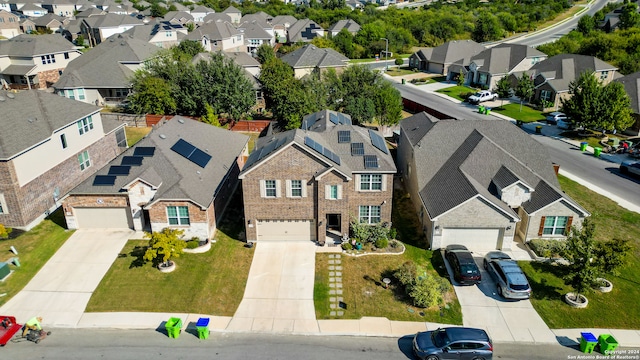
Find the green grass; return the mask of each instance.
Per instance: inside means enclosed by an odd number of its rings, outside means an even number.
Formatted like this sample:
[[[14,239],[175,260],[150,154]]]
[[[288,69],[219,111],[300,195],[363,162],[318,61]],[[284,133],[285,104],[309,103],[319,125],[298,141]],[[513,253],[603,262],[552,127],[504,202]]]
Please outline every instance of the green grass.
[[[418,72],[415,72],[407,67],[403,67],[399,68],[400,67],[396,67],[392,68],[389,68],[386,72],[388,75],[393,76],[398,76],[409,75],[418,74]]]
[[[614,284],[613,292],[607,293],[590,292],[586,295],[590,303],[586,309],[573,309],[563,302],[562,296],[572,289],[564,283],[562,278],[564,271],[563,267],[537,262],[520,262],[521,267],[529,279],[533,292],[531,303],[550,328],[640,328],[640,307],[637,303],[640,296],[640,281],[638,275],[640,271],[640,214],[623,209],[614,202],[560,175],[560,184],[565,192],[589,211],[596,226],[594,237],[598,240],[609,240],[615,238],[630,239],[633,247],[627,263],[620,271],[620,276],[608,275],[604,276]]]
[[[461,101],[463,101],[469,96],[476,92],[478,90],[465,86],[460,86],[456,85],[454,86],[438,90],[437,91],[438,93],[442,93]]]
[[[251,153],[255,147],[255,144],[260,134],[257,132],[241,132],[241,133],[250,137],[248,144],[248,151]]]
[[[394,226],[398,231],[398,238],[405,243],[406,251],[401,255],[383,255],[356,257],[342,255],[342,269],[343,298],[347,306],[344,315],[339,317],[330,316],[328,270],[328,254],[316,254],[316,274],[314,292],[316,315],[319,319],[341,318],[346,319],[358,319],[365,316],[380,317],[401,321],[423,321],[456,324],[462,324],[461,309],[452,287],[444,296],[448,306],[441,310],[437,307],[428,309],[414,307],[402,288],[393,282],[386,290],[380,280],[385,277],[392,278],[391,274],[406,261],[413,261],[431,276],[446,276],[440,252],[433,252],[426,250],[426,241],[421,231],[411,200],[404,191],[395,189],[392,220]]]
[[[582,142],[584,141],[588,143],[589,146],[594,147],[601,147],[604,145],[600,144],[601,136],[601,132],[587,130],[587,133],[592,135],[590,136],[579,136],[577,131],[567,131],[562,133],[562,136],[574,140]],[[607,134],[608,138],[611,139],[616,138],[621,141],[626,139],[609,134]],[[582,133],[586,133],[583,130]],[[611,143],[608,144],[611,145]]]
[[[4,304],[8,301],[25,286],[74,232],[65,230],[66,226],[62,210],[58,210],[31,230],[27,232],[21,232],[15,229],[8,240],[0,240],[0,262],[7,261],[15,256],[10,250],[13,245],[18,252],[18,256],[21,267],[10,265],[10,267],[14,271],[4,282],[0,282],[0,294],[7,294],[4,296],[0,297],[0,306]]]
[[[540,111],[532,108],[526,105],[522,105],[514,103],[506,103],[502,106],[494,108],[491,110],[512,118],[516,120],[520,120],[526,123],[531,122],[541,121],[545,120],[545,115]]]
[[[88,303],[86,312],[140,311],[145,312],[190,312],[232,317],[242,299],[254,250],[245,248],[244,243],[238,240],[238,233],[243,230],[241,202],[238,190],[231,202],[221,226],[216,235],[217,242],[213,244],[211,250],[202,254],[183,254],[175,260],[177,267],[173,273],[162,273],[149,263],[142,263],[141,258],[148,241],[144,240],[129,240],[101,282]]]
[[[127,126],[126,128],[125,126],[125,131],[127,139],[127,143],[129,147],[133,146],[134,145],[148,134],[152,129],[151,127],[131,127]]]

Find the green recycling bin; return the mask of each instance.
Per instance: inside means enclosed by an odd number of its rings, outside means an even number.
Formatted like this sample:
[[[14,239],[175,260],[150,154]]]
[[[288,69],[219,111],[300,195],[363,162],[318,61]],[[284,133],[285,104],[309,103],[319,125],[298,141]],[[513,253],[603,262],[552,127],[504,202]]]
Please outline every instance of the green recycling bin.
[[[594,147],[594,156],[599,157],[602,151],[602,148],[598,147]]]
[[[208,318],[199,318],[196,324],[196,326],[198,334],[199,339],[207,339],[209,336],[210,331],[209,330],[209,323],[210,319]]]
[[[580,346],[580,350],[584,353],[592,353],[595,347],[595,346],[598,342],[594,334],[587,332],[581,332]]]
[[[478,112],[481,114],[483,114],[485,111],[485,107],[482,105],[481,104],[478,108]]]
[[[182,325],[182,320],[179,318],[172,317],[166,322],[165,326],[169,338],[179,338],[180,332]]]
[[[612,355],[613,351],[618,347],[618,343],[614,337],[612,335],[608,334],[601,334],[598,338],[598,342],[600,350],[601,353],[607,355]]]
[[[406,83],[406,79],[402,78],[401,82],[403,83],[401,84],[405,84]]]
[[[491,108],[489,107],[485,107],[485,111],[484,113],[485,115],[489,115],[491,111]]]
[[[587,150],[588,142],[581,142],[580,145],[580,149],[581,151],[585,151]]]

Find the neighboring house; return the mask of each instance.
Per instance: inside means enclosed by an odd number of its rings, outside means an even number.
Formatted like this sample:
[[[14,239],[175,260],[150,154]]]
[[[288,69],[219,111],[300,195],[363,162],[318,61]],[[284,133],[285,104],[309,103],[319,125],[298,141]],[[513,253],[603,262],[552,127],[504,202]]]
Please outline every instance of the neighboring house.
[[[241,32],[228,22],[217,21],[213,21],[204,24],[196,28],[185,37],[186,40],[191,40],[200,42],[206,51],[246,51],[246,46],[244,43],[244,36]]]
[[[5,41],[0,41],[0,82],[4,88],[21,89],[29,89],[33,88],[42,89],[49,87],[59,79],[60,75],[70,62],[79,57],[81,53],[74,45],[59,34],[34,35],[22,34]]]
[[[146,41],[121,34],[117,34],[111,37],[69,64],[59,80],[52,86],[59,95],[91,104],[106,105],[119,105],[128,95],[131,88],[131,78],[136,70],[141,68],[145,61],[154,57],[160,48]]]
[[[59,200],[68,192],[127,148],[124,124],[102,119],[99,107],[69,100],[47,92],[35,90],[28,90],[15,93],[0,92],[0,110],[3,114],[0,120],[0,223],[6,226],[29,230],[60,205]]]
[[[168,48],[179,44],[182,39],[188,34],[188,29],[180,24],[174,24],[167,21],[161,21],[154,23],[148,23],[141,26],[136,26],[124,32],[123,35],[127,36],[131,36],[148,42],[159,47]]]
[[[90,7],[76,14],[76,19],[80,19],[87,18],[92,16],[101,15],[105,15],[108,13],[105,11],[94,7]]]
[[[494,47],[484,50],[471,58],[468,69],[464,66],[464,60],[457,61],[449,67],[449,73],[448,78],[453,79],[462,69],[465,74],[465,83],[470,83],[488,89],[494,89],[498,80],[505,76],[515,72],[521,72],[529,70],[532,66],[546,59],[547,55],[530,46],[515,44],[501,44]]]
[[[342,29],[346,29],[350,34],[355,36],[356,33],[360,30],[361,26],[353,20],[349,19],[345,20],[340,20],[330,27],[328,31],[332,36],[336,36]]]
[[[97,15],[83,18],[80,25],[82,35],[87,39],[90,46],[93,47],[99,44],[106,39],[115,34],[119,34],[124,32],[135,26],[139,26],[144,25],[144,22],[136,17],[127,15],[113,14],[108,13],[104,15]]]
[[[552,105],[544,107],[549,109],[558,110],[561,106],[561,100],[570,98],[569,87],[570,83],[579,78],[583,72],[587,72],[591,73],[604,85],[610,83],[617,75],[617,68],[612,65],[592,56],[572,54],[559,54],[543,61],[530,68],[526,73],[534,78],[535,91],[531,101],[536,102],[544,100]],[[513,73],[509,80],[517,84],[517,79],[521,77],[523,73]]]
[[[291,26],[298,21],[294,16],[288,15],[277,15],[271,21],[272,26],[273,24],[274,34],[278,42],[283,43],[287,42],[287,38],[288,31]]]
[[[234,24],[239,24],[242,15],[241,11],[236,8],[232,6],[230,6],[221,13],[228,15],[231,19],[231,23]]]
[[[547,149],[541,146],[525,132],[510,122],[489,120],[438,120],[423,112],[405,119],[400,123],[401,132],[398,147],[398,166],[402,173],[404,182],[419,216],[421,225],[433,250],[452,244],[462,244],[474,251],[485,251],[499,249],[507,250],[535,238],[564,239],[572,225],[580,226],[589,213],[561,190]]]
[[[630,105],[632,109],[632,116],[636,122],[632,126],[625,131],[625,134],[636,136],[640,136],[640,72],[636,72],[623,77],[618,78],[614,80],[621,83],[624,87],[626,92],[630,99]]]
[[[241,23],[237,28],[243,35],[247,50],[247,53],[256,54],[259,47],[264,44],[271,46],[275,46],[275,40],[274,36],[265,30],[265,27],[269,28],[270,26],[265,22],[261,22],[257,20],[252,20],[254,21]]]
[[[248,22],[257,21],[263,24],[265,23],[270,24],[273,19],[274,18],[270,15],[262,11],[259,12],[251,14],[246,14],[242,16],[239,22],[239,23],[243,23]],[[272,25],[268,25],[271,26],[272,29]]]
[[[189,13],[184,11],[168,11],[163,18],[167,22],[174,24],[179,24],[185,26],[190,23],[194,24],[195,20],[193,16]]]
[[[348,66],[349,58],[330,48],[319,48],[312,44],[308,44],[296,50],[283,56],[281,60],[289,65],[293,68],[295,77],[298,78],[311,74],[316,74],[320,76],[329,69],[335,69],[338,73]]]
[[[482,45],[470,40],[456,40],[446,42],[438,47],[422,49],[412,54],[409,58],[409,68],[444,75],[449,75],[448,77],[454,74],[449,74],[449,67],[455,62],[462,67],[468,67],[472,57],[487,49]]]
[[[33,3],[26,3],[26,4],[18,9],[18,13],[19,12],[26,16],[33,18],[42,16],[47,15],[48,11],[40,6]]]
[[[10,39],[20,34],[21,33],[20,26],[20,17],[6,10],[2,9],[0,12],[0,36]]]
[[[195,23],[200,24],[204,23],[204,20],[207,15],[215,13],[215,10],[212,9],[208,7],[200,5],[198,5],[191,10],[190,13],[192,16]]]
[[[361,9],[365,8],[364,7],[364,3],[358,0],[346,0],[345,5],[352,10]]]
[[[349,224],[352,220],[370,224],[391,222],[393,179],[396,168],[384,140],[377,131],[352,125],[349,115],[324,110],[304,117],[302,129],[296,129],[260,138],[241,173],[245,217],[246,238],[248,242],[263,241],[324,241],[330,232],[340,235],[349,233]]]
[[[227,22],[231,23],[231,18],[228,14],[220,13],[209,13],[204,17],[203,22],[205,24],[210,22],[214,22],[218,21],[223,22]]]
[[[312,20],[308,19],[302,19],[297,21],[293,24],[287,29],[287,43],[307,42],[311,42],[315,37],[323,37],[325,30]]]
[[[81,2],[70,0],[40,0],[41,2],[40,6],[47,10],[49,13],[68,18],[74,17],[74,12],[79,9]]]
[[[24,16],[22,16],[20,21],[20,25],[22,32],[26,34],[30,34],[36,31],[34,19]]]
[[[127,228],[155,233],[167,228],[184,230],[184,239],[197,237],[203,240],[213,238],[220,218],[238,183],[238,175],[247,151],[248,137],[201,122],[176,115],[169,121],[156,128],[147,136],[71,191],[62,201],[68,229],[105,228]]]
[[[69,19],[55,14],[50,13],[43,16],[36,18],[32,19],[36,31],[43,33],[47,30],[50,30],[54,32],[60,32],[63,27],[69,22]]]

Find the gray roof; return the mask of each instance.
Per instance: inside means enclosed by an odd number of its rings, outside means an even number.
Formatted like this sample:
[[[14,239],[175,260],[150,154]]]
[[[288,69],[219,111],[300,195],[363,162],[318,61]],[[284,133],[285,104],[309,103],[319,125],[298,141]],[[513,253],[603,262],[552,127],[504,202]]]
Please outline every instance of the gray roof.
[[[240,22],[240,24],[247,22],[256,22],[262,26],[264,28],[272,27],[269,25],[268,20],[272,17],[264,12],[260,12],[252,14],[251,14],[247,14],[241,17]]]
[[[128,88],[133,71],[122,63],[130,65],[139,64],[155,55],[161,49],[146,41],[134,38],[130,36],[121,34],[115,34],[99,44],[95,47],[69,63],[65,70],[53,87],[57,89],[72,88]]]
[[[289,27],[288,32],[288,42],[294,43],[300,41],[310,41],[314,38],[318,36],[317,31],[325,31],[317,23],[309,19],[302,19],[297,21]]]
[[[226,14],[233,13],[240,13],[241,15],[241,11],[236,8],[232,6],[230,6],[224,10],[223,13],[228,13]]]
[[[131,36],[140,40],[149,41],[160,32],[169,31],[174,31],[185,30],[187,29],[180,24],[173,24],[168,21],[161,21],[154,23],[150,23],[140,26],[136,26],[122,33],[125,36]]]
[[[342,19],[344,20],[340,20],[331,26],[328,30],[332,32],[340,32],[343,28],[347,29],[350,33],[355,33],[359,31],[361,27],[358,23],[353,20],[349,19]]]
[[[298,21],[298,19],[291,15],[278,15],[273,18],[271,22],[274,25],[285,25],[285,27],[288,23],[289,27]]]
[[[32,57],[47,54],[75,51],[75,46],[59,34],[32,35],[26,34],[22,34],[5,41],[0,41],[0,55],[5,55],[17,57]]]
[[[48,13],[40,17],[33,18],[32,20],[36,26],[40,26],[44,27],[45,26],[49,27],[51,22],[56,21],[57,21],[61,24],[67,19],[63,17],[52,13]]]
[[[133,147],[123,153],[70,192],[70,194],[120,194],[123,187],[138,179],[159,187],[152,201],[178,199],[182,200],[190,199],[205,209],[213,201],[219,187],[233,167],[236,160],[243,150],[250,137],[204,123],[179,116],[175,116],[172,120],[155,129]],[[132,156],[137,147],[156,147],[153,156],[143,158],[142,166],[132,166],[128,176],[117,176],[114,186],[93,186],[95,175],[107,175],[111,165],[120,165],[123,156]],[[171,147],[181,138],[208,154],[212,157],[205,167],[201,167],[172,150]]]
[[[636,72],[617,79],[615,81],[622,83],[630,99],[630,105],[633,110],[634,114],[640,114],[640,72]]]
[[[92,28],[100,28],[117,27],[125,25],[142,25],[145,23],[143,21],[134,16],[120,14],[108,13],[103,15],[96,15],[85,18],[84,21],[89,26]]]
[[[107,13],[106,12],[100,9],[94,7],[90,7],[87,9],[82,11],[77,14],[76,13],[76,18],[87,18],[93,16],[100,15],[104,15]]]
[[[408,136],[413,145],[417,179],[419,191],[429,216],[433,219],[474,197],[481,196],[498,208],[507,216],[517,219],[518,215],[497,197],[496,184],[511,182],[510,173],[526,185],[538,189],[543,181],[550,191],[533,192],[530,202],[537,205],[525,207],[530,213],[556,201],[560,197],[576,209],[587,214],[585,210],[562,192],[554,172],[548,152],[526,133],[510,122],[490,120],[438,120],[428,116],[418,114],[401,121],[401,131]]]
[[[454,41],[449,41],[437,47],[422,49],[416,52],[417,56],[426,61],[442,64],[450,64],[454,62],[465,66],[469,65],[471,58],[486,49],[484,46],[471,40],[458,40]]]
[[[188,12],[184,11],[168,11],[163,18],[164,19],[168,21],[172,20],[176,20],[185,23],[189,21],[194,21],[194,17]]]
[[[40,6],[32,3],[27,3],[19,9],[19,11],[24,13],[24,11],[45,11],[46,13],[46,10]]]
[[[247,161],[241,175],[245,174],[263,163],[265,159],[283,149],[294,144],[299,148],[325,163],[328,168],[332,167],[349,177],[356,173],[393,173],[397,171],[390,152],[385,153],[374,147],[367,128],[353,125],[349,123],[335,124],[327,120],[331,114],[337,115],[336,111],[324,110],[314,114],[306,115],[306,119],[312,118],[316,120],[315,125],[306,130],[298,129],[286,131],[275,135],[259,138],[256,147]],[[372,155],[377,157],[379,166],[377,169],[365,168],[363,156],[359,155],[354,156],[351,152],[351,143],[363,143],[364,155]],[[340,164],[335,163],[305,144],[306,136],[321,145],[324,149],[328,149],[340,158]],[[350,142],[339,143],[338,131],[350,131]],[[346,114],[341,115],[350,120],[350,116]]]
[[[222,55],[231,59],[238,65],[244,68],[249,67],[260,67],[260,63],[254,58],[246,52],[233,52],[219,51]]]
[[[215,13],[215,10],[205,6],[201,5],[196,5],[191,11],[191,13]]]
[[[59,96],[59,95],[37,90],[26,90],[15,93],[0,92],[0,111],[1,115],[0,120],[0,158],[8,159],[37,144],[50,138],[56,130],[60,129],[100,110],[100,108],[93,105]]]
[[[315,67],[336,67],[347,66],[348,58],[334,50],[330,48],[319,48],[312,44],[308,44],[284,56],[280,59],[294,68]]]
[[[265,23],[261,23],[255,20],[248,22],[244,22],[236,27],[243,32],[245,41],[249,39],[263,39],[270,40],[273,36],[268,33],[264,28],[269,26]]]
[[[472,57],[470,61],[479,65],[479,71],[486,72],[492,74],[504,74],[509,73],[526,58],[532,58],[536,57],[543,58],[547,58],[545,54],[534,48],[529,46],[517,44],[501,44],[485,50]],[[461,63],[461,60],[455,63]]]
[[[209,13],[203,18],[203,22],[205,23],[221,21],[224,22],[232,22],[231,18],[228,14],[220,13]]]
[[[207,36],[211,41],[228,39],[236,35],[240,35],[240,31],[228,22],[224,21],[211,21],[199,26],[187,35],[184,39],[191,40],[200,41],[203,36]]]
[[[569,83],[579,77],[581,73],[587,71],[592,73],[602,71],[616,71],[616,67],[597,58],[592,56],[572,54],[559,54],[534,65],[528,72],[535,76],[540,75],[544,76],[546,82],[550,85],[558,92],[569,90]]]

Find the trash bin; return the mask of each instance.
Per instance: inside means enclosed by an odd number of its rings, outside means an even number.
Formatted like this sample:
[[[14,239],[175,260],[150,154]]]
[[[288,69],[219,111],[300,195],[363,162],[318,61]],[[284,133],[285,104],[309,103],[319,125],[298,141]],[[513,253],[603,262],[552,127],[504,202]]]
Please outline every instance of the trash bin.
[[[594,156],[599,157],[602,151],[602,148],[598,147],[594,147]]]
[[[478,110],[479,113],[482,114],[485,112],[485,107],[483,105],[479,105]]]
[[[595,335],[589,332],[581,332],[580,346],[580,350],[584,353],[592,353],[598,341],[595,336]]]
[[[536,126],[535,128],[535,132],[539,134],[541,134],[542,126]]]
[[[208,325],[210,320],[209,318],[199,318],[196,324],[196,326],[198,334],[199,339],[206,339],[209,337],[209,333],[210,333]]]
[[[618,343],[612,335],[608,334],[601,334],[598,338],[598,342],[601,354],[609,355],[617,348],[618,344]]]
[[[402,78],[402,84],[405,84],[406,83],[406,79]]]
[[[586,142],[581,142],[580,145],[580,150],[582,151],[586,151],[587,149],[588,143]]]
[[[362,244],[363,243],[357,242],[355,246],[356,250],[361,250],[362,248]]]
[[[485,107],[485,112],[483,112],[487,115],[489,115],[491,110],[491,108],[489,107]]]
[[[620,141],[620,139],[618,138],[610,138],[608,142],[609,144],[610,145],[616,147],[619,145]]]
[[[180,331],[182,326],[182,322],[180,318],[171,317],[166,323],[165,326],[169,338],[178,338],[180,334]]]

